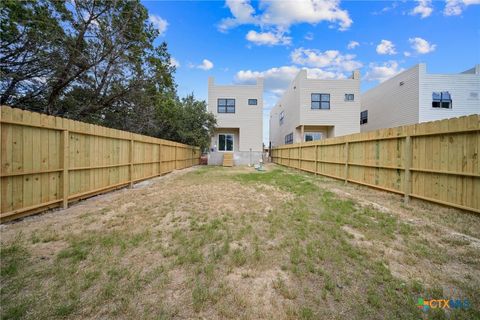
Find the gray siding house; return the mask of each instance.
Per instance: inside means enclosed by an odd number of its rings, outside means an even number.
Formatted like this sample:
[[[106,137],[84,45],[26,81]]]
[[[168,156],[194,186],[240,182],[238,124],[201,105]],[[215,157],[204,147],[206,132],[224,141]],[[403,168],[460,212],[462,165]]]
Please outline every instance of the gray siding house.
[[[307,70],[301,70],[290,84],[282,97],[270,113],[270,142],[273,147],[285,144],[317,140],[360,132],[358,117],[360,110],[360,71],[354,71],[351,78],[334,80],[311,79],[307,77]]]
[[[234,165],[244,165],[257,163],[262,158],[263,150],[262,128],[263,104],[263,78],[258,78],[256,85],[216,85],[213,77],[210,77],[208,83],[208,110],[215,115],[217,122],[217,129],[211,139],[210,151],[208,158],[208,164],[215,165],[220,165],[223,161],[223,157],[225,153],[233,153]]]
[[[480,64],[459,74],[433,74],[427,73],[426,64],[421,63],[399,74],[369,90],[362,95],[360,120],[362,132],[385,128],[431,121],[480,113]]]

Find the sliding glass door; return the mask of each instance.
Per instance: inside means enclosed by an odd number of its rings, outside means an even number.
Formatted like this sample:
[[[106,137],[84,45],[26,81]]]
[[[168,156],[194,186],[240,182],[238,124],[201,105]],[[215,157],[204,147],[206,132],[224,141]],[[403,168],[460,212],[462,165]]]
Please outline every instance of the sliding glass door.
[[[217,150],[222,151],[233,151],[234,149],[234,135],[232,134],[219,134],[219,144],[218,142],[219,149]]]

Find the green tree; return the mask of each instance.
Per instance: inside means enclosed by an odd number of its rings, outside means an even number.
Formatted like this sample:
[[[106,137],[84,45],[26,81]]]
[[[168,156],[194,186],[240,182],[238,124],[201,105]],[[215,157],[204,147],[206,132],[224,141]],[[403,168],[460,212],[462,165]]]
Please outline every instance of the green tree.
[[[175,69],[172,65],[167,44],[154,45],[158,32],[148,20],[148,11],[138,0],[88,0],[82,1],[28,0],[24,1],[7,0],[0,2],[0,70],[1,74],[0,87],[1,103],[17,107],[51,114],[187,143],[205,146],[215,122],[212,115],[208,114],[204,102],[195,101],[192,95],[182,100],[177,97],[174,76]]]
[[[182,119],[179,130],[182,142],[202,147],[201,150],[207,150],[210,144],[210,138],[216,126],[216,120],[213,114],[207,112],[207,106],[205,101],[197,101],[192,94],[182,99],[180,102],[182,106],[184,115],[181,119]]]

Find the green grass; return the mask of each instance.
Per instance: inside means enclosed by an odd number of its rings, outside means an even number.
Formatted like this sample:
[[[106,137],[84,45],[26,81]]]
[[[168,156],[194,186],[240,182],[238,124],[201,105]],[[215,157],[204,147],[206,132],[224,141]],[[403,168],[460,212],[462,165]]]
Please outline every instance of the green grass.
[[[195,185],[206,190],[219,184],[231,186],[231,190],[222,189],[222,194],[211,194],[206,198],[175,194],[159,203],[145,195],[127,215],[120,214],[105,222],[104,229],[94,231],[85,229],[85,217],[81,215],[73,232],[52,226],[47,229],[2,240],[0,267],[1,283],[1,319],[82,318],[143,318],[150,319],[205,318],[255,319],[260,318],[311,319],[338,319],[347,317],[353,319],[417,319],[424,316],[416,307],[417,298],[443,298],[442,285],[458,288],[473,303],[471,310],[453,310],[450,315],[442,311],[436,311],[426,316],[438,319],[479,319],[478,274],[470,273],[462,280],[449,275],[443,268],[450,261],[460,262],[477,271],[479,254],[469,246],[468,240],[444,236],[436,226],[411,224],[397,215],[362,206],[350,199],[341,199],[327,189],[332,186],[319,177],[279,167],[268,168],[266,172],[254,172],[249,169],[234,169],[203,167],[175,179],[166,188],[188,189]],[[432,279],[423,278],[424,272],[411,279],[400,279],[393,275],[385,250],[395,249],[402,254],[403,264],[414,270],[432,273]],[[277,193],[289,195],[272,202],[266,197],[260,198],[271,206],[268,211],[261,210],[241,193],[245,188],[274,198]],[[219,197],[229,199],[232,194],[238,197],[227,201],[242,201],[253,205],[242,211],[230,206],[220,212],[212,210],[210,203]],[[52,245],[60,239],[63,246],[47,259],[39,259],[35,252],[37,245]],[[89,213],[89,217],[103,216],[118,209],[111,202],[106,210]],[[465,228],[460,215],[444,223],[459,223]],[[470,224],[480,223],[469,215],[467,219]],[[272,300],[278,302],[275,308],[267,309]],[[347,230],[353,230],[362,236],[358,239]],[[172,215],[179,211],[189,214]],[[432,270],[423,270],[425,264]]]

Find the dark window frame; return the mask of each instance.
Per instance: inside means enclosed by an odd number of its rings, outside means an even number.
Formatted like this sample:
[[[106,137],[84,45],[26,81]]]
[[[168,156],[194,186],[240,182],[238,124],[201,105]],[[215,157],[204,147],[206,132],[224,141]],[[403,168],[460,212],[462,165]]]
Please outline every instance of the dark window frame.
[[[279,117],[279,125],[283,125],[284,121],[285,113],[284,111],[281,111]]]
[[[217,101],[217,113],[235,113],[235,110],[236,102],[234,98],[218,98]],[[233,105],[230,105],[227,103],[233,101]],[[224,104],[220,104],[221,101],[224,101]],[[232,112],[232,108],[233,106],[233,110]]]
[[[361,111],[360,116],[360,125],[367,124],[368,122],[368,110],[363,110],[365,111]]]
[[[323,139],[323,132],[320,132],[311,131],[307,132],[304,132],[303,142],[315,141],[319,141]],[[319,135],[319,139],[314,139],[314,135]],[[307,136],[311,136],[312,138],[311,140],[307,140]]]
[[[235,139],[235,135],[232,133],[219,133],[218,136],[218,151],[221,152],[233,152],[234,150]],[[231,136],[232,144],[232,150],[227,150],[227,136]],[[224,149],[223,151],[220,147],[221,143],[220,144],[221,139],[220,136],[224,136]]]
[[[355,100],[354,94],[352,93],[346,93],[345,96],[345,101],[348,102],[354,102]],[[348,99],[349,97],[350,95],[352,98],[353,99]]]
[[[331,105],[330,104],[330,94],[328,93],[312,93],[311,96],[311,109],[314,110],[330,110]],[[318,100],[315,98],[314,100],[314,96],[318,96]],[[329,106],[327,107],[323,107],[324,104]],[[328,100],[323,99],[328,97]]]
[[[440,92],[433,92],[432,95],[432,108],[437,109],[452,109],[453,107],[453,100],[450,93],[447,91],[444,91]]]
[[[248,105],[258,105],[258,99],[248,99]],[[254,103],[250,103],[252,102],[254,101]]]
[[[293,132],[288,134],[285,137],[285,144],[293,144]]]

